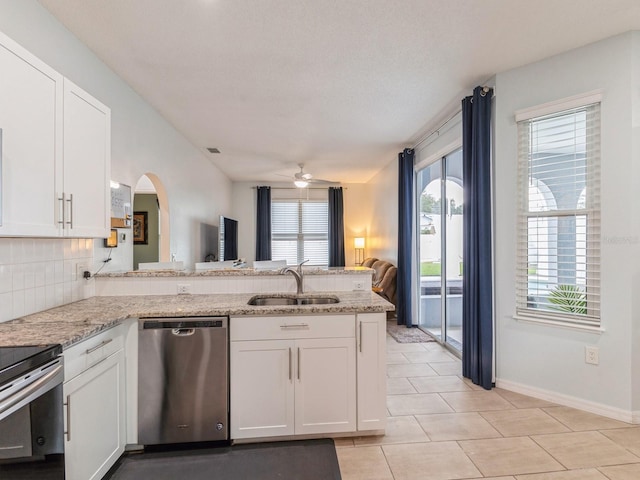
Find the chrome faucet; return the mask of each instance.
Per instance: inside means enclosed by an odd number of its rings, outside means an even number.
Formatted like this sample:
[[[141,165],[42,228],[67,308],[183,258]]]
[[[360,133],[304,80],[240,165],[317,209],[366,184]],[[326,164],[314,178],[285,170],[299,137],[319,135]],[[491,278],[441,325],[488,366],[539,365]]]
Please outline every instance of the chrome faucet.
[[[286,267],[279,271],[282,274],[291,273],[296,280],[297,291],[297,295],[303,294],[303,276],[302,265],[310,260],[308,259],[299,264],[295,267]]]

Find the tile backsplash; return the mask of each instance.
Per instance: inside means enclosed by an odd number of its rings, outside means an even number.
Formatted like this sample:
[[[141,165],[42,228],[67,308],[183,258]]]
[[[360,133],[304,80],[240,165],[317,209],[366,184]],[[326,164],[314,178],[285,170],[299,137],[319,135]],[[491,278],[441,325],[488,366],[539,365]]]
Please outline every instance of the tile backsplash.
[[[9,320],[93,296],[95,292],[95,284],[93,280],[86,280],[76,274],[78,264],[87,265],[89,270],[93,271],[93,239],[54,239],[32,238],[0,238],[0,323]]]

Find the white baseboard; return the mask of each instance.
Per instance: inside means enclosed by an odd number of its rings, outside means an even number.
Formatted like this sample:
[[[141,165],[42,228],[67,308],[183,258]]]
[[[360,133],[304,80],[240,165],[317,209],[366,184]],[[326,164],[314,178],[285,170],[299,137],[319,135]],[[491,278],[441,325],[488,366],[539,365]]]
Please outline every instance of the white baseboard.
[[[631,424],[640,424],[640,411],[634,411],[626,410],[583,399],[514,382],[497,378],[496,381],[496,387],[565,406],[574,408]]]

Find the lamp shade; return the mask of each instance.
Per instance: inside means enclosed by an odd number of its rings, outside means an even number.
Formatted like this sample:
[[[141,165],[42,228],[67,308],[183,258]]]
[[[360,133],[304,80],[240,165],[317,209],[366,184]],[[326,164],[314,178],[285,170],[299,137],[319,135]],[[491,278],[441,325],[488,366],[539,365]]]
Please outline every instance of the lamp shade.
[[[365,248],[365,238],[363,237],[355,237],[354,240],[354,248]]]

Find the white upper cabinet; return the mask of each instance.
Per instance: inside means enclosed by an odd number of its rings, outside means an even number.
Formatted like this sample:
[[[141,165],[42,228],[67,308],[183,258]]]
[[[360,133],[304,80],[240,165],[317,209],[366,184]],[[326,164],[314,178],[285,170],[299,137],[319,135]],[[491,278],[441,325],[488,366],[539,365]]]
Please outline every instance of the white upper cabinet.
[[[60,236],[62,230],[58,222],[56,196],[62,185],[61,169],[62,163],[62,115],[63,77],[0,32],[0,126],[2,130],[1,185],[1,198],[0,235]]]
[[[109,211],[110,207],[109,187],[110,175],[110,109],[106,107],[70,81],[64,79],[64,137],[63,148],[64,168],[63,183],[65,235],[76,237],[107,237],[110,229]]]
[[[0,163],[1,194],[0,209],[0,235],[54,237],[62,236],[85,237],[107,237],[109,232],[110,131],[110,110],[85,92],[0,32],[0,120],[2,156]]]

